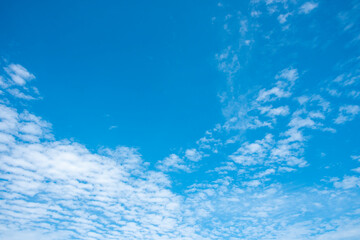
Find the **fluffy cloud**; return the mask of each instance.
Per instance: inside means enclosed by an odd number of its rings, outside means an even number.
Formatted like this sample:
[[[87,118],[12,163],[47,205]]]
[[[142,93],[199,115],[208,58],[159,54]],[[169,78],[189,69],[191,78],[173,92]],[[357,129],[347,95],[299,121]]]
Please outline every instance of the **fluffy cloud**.
[[[1,153],[0,170],[1,180],[1,189],[0,224],[2,232],[2,238],[15,239],[25,235],[27,239],[35,238],[42,239],[39,235],[49,239],[73,238],[82,239],[116,239],[120,238],[135,239],[145,235],[149,239],[160,239],[163,234],[170,238],[181,238],[185,234],[175,229],[179,227],[181,198],[173,194],[168,188],[170,183],[168,179],[164,174],[147,170],[140,156],[135,149],[120,147],[115,150],[104,149],[101,154],[90,153],[84,146],[77,143],[66,141],[54,141],[49,134],[50,125],[39,118],[27,112],[19,113],[14,109],[0,104]]]
[[[187,149],[185,152],[185,154],[186,158],[187,158],[192,161],[196,162],[202,159],[203,158],[203,154],[197,150],[195,149]]]
[[[318,88],[321,83],[312,89],[303,89],[305,80],[299,81],[299,71],[293,67],[286,68],[276,74],[270,86],[260,86],[260,91],[243,96],[235,95],[239,90],[233,82],[247,63],[246,55],[253,55],[248,50],[263,43],[271,48],[271,52],[279,50],[278,45],[273,45],[277,40],[282,47],[293,44],[283,41],[276,36],[276,29],[271,28],[271,33],[261,27],[262,22],[254,22],[233,12],[234,17],[226,16],[226,21],[233,19],[242,25],[233,31],[241,37],[216,56],[219,70],[225,73],[229,84],[227,93],[222,95],[225,120],[206,132],[197,143],[197,147],[187,149],[184,154],[171,154],[152,166],[145,162],[137,149],[129,147],[120,147],[92,152],[79,143],[66,140],[57,140],[51,134],[51,125],[39,117],[23,110],[16,109],[9,103],[14,97],[18,100],[29,100],[38,91],[28,86],[35,76],[19,65],[12,64],[5,67],[6,74],[0,78],[1,96],[5,98],[0,106],[0,178],[0,238],[8,239],[231,239],[357,239],[359,235],[359,178],[355,170],[330,181],[321,181],[317,178],[332,178],[331,173],[321,168],[303,168],[319,162],[305,152],[316,130],[335,132],[334,125],[352,120],[359,113],[354,102],[341,103],[335,124],[330,115],[334,106]],[[281,13],[292,13],[293,17],[279,19],[285,23],[292,24],[297,12],[307,14],[317,7],[317,3],[309,2],[299,7],[294,1],[278,0],[253,1],[251,18],[257,21],[264,17],[277,17]],[[356,70],[352,76],[345,75],[338,85],[354,88],[352,98],[356,97]],[[335,94],[339,98],[351,94],[337,88],[334,83]],[[258,7],[257,2],[265,2],[266,8]],[[270,68],[284,68],[275,63]],[[229,39],[235,39],[238,35],[234,34]],[[194,183],[188,187],[186,182]],[[290,41],[288,36],[281,36]]]
[[[298,229],[299,222],[306,221],[299,215],[305,207],[309,213],[315,213],[322,204],[328,202],[327,195],[317,192],[318,205],[313,205],[311,197],[316,193],[306,194],[309,190],[302,192],[284,193],[280,185],[276,186],[267,185],[263,179],[275,173],[275,169],[267,169],[254,175],[255,179],[248,179],[238,183],[228,177],[218,179],[208,184],[193,185],[187,188],[185,195],[178,195],[171,191],[171,182],[168,176],[161,172],[149,170],[136,149],[125,147],[119,147],[114,150],[104,148],[98,153],[93,153],[78,143],[65,140],[55,140],[51,134],[51,125],[37,116],[26,111],[20,112],[16,109],[5,105],[0,105],[0,157],[0,167],[1,187],[0,221],[1,237],[5,239],[98,239],[211,239],[232,238],[279,239],[293,228]],[[245,156],[258,157],[255,161],[262,162],[274,143],[273,137],[269,135],[264,140],[245,144],[239,151]],[[187,169],[183,164],[183,159],[173,154],[163,160],[161,167],[166,172],[172,168],[183,170]],[[322,235],[321,223],[312,224],[303,222],[302,230],[295,234],[293,239],[300,239],[306,237],[309,231]],[[197,150],[190,149],[184,153],[188,158],[197,156]],[[258,228],[253,227],[254,222],[261,222]],[[290,213],[291,219],[281,213]],[[274,223],[274,216],[282,216],[277,218]],[[330,228],[336,230],[337,226]]]

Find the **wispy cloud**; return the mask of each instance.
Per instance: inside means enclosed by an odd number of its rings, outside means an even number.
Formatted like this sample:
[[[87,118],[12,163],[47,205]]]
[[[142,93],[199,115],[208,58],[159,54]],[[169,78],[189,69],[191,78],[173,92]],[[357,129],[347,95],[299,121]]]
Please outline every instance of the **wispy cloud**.
[[[337,189],[338,188],[348,189],[356,187],[360,187],[360,177],[352,176],[345,176],[343,179],[343,180],[334,179],[334,185]]]
[[[312,2],[307,2],[303,4],[299,9],[299,13],[306,14],[308,14],[316,8],[318,7],[318,3]]]
[[[320,5],[316,2],[304,2],[281,0],[254,0],[249,3],[249,13],[234,10],[215,20],[224,19],[228,41],[222,51],[215,55],[216,64],[227,80],[226,89],[220,93],[224,119],[205,132],[194,145],[183,148],[155,163],[150,163],[140,154],[141,150],[123,146],[113,149],[103,148],[98,151],[92,151],[79,143],[67,140],[60,140],[53,136],[51,124],[26,110],[26,105],[16,109],[14,102],[36,98],[37,90],[30,87],[30,82],[36,77],[19,64],[6,65],[4,74],[0,79],[1,94],[0,115],[0,198],[0,238],[11,239],[184,239],[359,239],[360,196],[359,192],[360,182],[357,151],[352,152],[354,161],[348,166],[341,164],[341,172],[323,167],[331,152],[318,159],[314,150],[317,140],[326,138],[327,134],[335,134],[338,127],[356,119],[360,111],[357,101],[359,77],[356,57],[347,64],[339,65],[337,74],[330,73],[309,74],[317,65],[307,69],[308,65],[297,61],[299,55],[308,54],[301,37],[291,41],[292,35],[298,34],[299,28],[296,24],[300,14],[310,14],[301,18],[307,19],[316,15],[311,13]],[[354,11],[338,15],[348,32],[355,30]],[[268,23],[272,22],[295,26],[291,33],[283,33]],[[252,56],[256,59],[255,67],[246,72],[246,67]],[[311,26],[318,31],[322,31],[315,19]],[[272,60],[260,62],[262,54]],[[222,10],[226,12],[227,4],[220,4]],[[310,35],[322,42],[322,36]],[[254,82],[254,86],[245,85],[245,81]],[[273,53],[283,52],[282,58]],[[232,29],[231,21],[236,22]],[[117,127],[110,125],[109,130]],[[324,46],[321,51],[329,49]]]
[[[185,164],[184,160],[177,155],[175,154],[171,154],[171,155],[167,157],[163,160],[158,162],[157,168],[165,172],[178,171],[182,170],[181,171],[189,172],[191,171],[188,165]]]
[[[174,229],[179,226],[179,210],[180,198],[176,196],[168,189],[169,181],[163,173],[146,170],[140,155],[134,149],[123,147],[112,150],[105,150],[100,154],[91,153],[82,145],[68,141],[53,141],[49,135],[49,124],[28,112],[18,113],[16,109],[1,105],[0,109],[1,149],[0,173],[3,180],[1,184],[2,190],[0,212],[2,217],[0,221],[2,238],[11,239],[23,236],[27,239],[36,238],[41,239],[47,236],[51,239],[72,238],[84,239],[89,238],[101,239],[122,238],[126,236],[133,239],[142,236],[157,238],[164,234],[178,238],[184,234]],[[61,230],[55,227],[61,225]]]
[[[8,89],[8,92],[13,96],[17,98],[23,99],[26,100],[31,100],[35,99],[35,98],[29,95],[27,95],[22,92],[21,93],[19,89]]]
[[[37,88],[33,87],[27,87],[26,84],[31,80],[35,79],[35,76],[27,71],[28,70],[19,64],[10,64],[3,68],[7,75],[0,77],[0,87],[4,90],[1,92],[10,94],[10,96],[20,99],[25,100],[32,100],[39,99],[39,92]]]
[[[187,158],[192,161],[196,161],[195,162],[199,161],[203,158],[203,154],[197,150],[193,148],[194,149],[187,149],[185,152],[185,154],[186,158]]]
[[[118,127],[119,126],[113,125],[109,127],[109,130],[112,130],[118,128]]]
[[[286,23],[287,19],[291,14],[292,13],[288,13],[284,14],[280,14],[277,19],[278,19],[279,23],[282,24]]]
[[[15,84],[20,85],[25,85],[26,83],[27,82],[35,78],[35,76],[27,71],[27,69],[22,66],[18,64],[11,64],[4,68],[11,78],[11,79]]]
[[[342,124],[348,121],[350,121],[354,119],[356,115],[358,115],[360,112],[360,107],[357,105],[344,105],[339,108],[339,114],[337,118],[333,121],[337,124]]]

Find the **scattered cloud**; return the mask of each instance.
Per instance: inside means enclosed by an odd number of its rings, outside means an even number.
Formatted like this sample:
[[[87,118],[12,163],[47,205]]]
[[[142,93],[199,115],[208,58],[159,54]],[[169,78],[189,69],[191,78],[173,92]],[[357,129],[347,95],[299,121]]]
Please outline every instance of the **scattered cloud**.
[[[233,11],[221,17],[214,17],[213,21],[225,20],[228,41],[225,49],[215,56],[218,69],[226,74],[227,88],[221,96],[225,120],[209,130],[196,142],[197,146],[172,154],[152,165],[144,160],[140,150],[123,146],[112,149],[103,148],[98,151],[91,151],[79,143],[67,140],[58,140],[52,135],[51,124],[26,110],[26,106],[15,108],[11,101],[37,99],[38,91],[28,85],[36,77],[19,64],[10,64],[3,68],[5,73],[0,79],[1,95],[3,99],[0,104],[0,175],[1,181],[0,204],[0,239],[93,239],[293,239],[358,239],[360,222],[359,167],[350,166],[345,173],[322,176],[316,165],[325,158],[316,159],[316,154],[309,157],[306,149],[317,146],[318,134],[336,134],[336,126],[354,120],[360,112],[360,108],[357,104],[359,77],[356,64],[348,72],[346,65],[340,65],[338,76],[328,84],[321,80],[304,78],[296,68],[289,67],[282,70],[269,79],[256,62],[256,72],[248,80],[242,76],[242,69],[252,58],[261,59],[261,53],[272,59],[270,69],[282,69],[285,61],[290,66],[307,65],[288,60],[296,58],[288,50],[294,46],[307,47],[300,37],[293,42],[290,35],[282,35],[275,29],[267,30],[263,19],[271,18],[285,26],[296,25],[296,14],[308,14],[318,7],[319,3],[311,1],[298,5],[297,1],[277,0],[252,0],[249,14]],[[356,14],[352,11],[337,15],[348,34],[356,29]],[[258,91],[241,92],[245,81],[256,81]],[[278,51],[286,52],[291,58],[276,59]],[[293,178],[294,174],[306,178],[308,183],[305,187],[301,179]],[[237,21],[236,28],[232,29],[231,21]],[[253,50],[260,44],[267,47],[259,49]],[[318,22],[314,21],[313,28],[317,29]],[[331,158],[331,152],[327,152],[326,159]],[[359,156],[353,155],[353,160],[360,160]],[[305,174],[299,169],[308,167]],[[218,3],[224,11],[228,7]],[[295,26],[291,34],[297,34]],[[332,179],[321,182],[321,178]],[[186,177],[177,179],[178,174]],[[313,35],[320,42],[321,37]],[[189,187],[183,182],[191,182]],[[319,77],[327,78],[325,73]],[[110,125],[109,130],[117,128]]]
[[[261,90],[257,99],[257,101],[262,101],[267,102],[274,101],[280,98],[284,98],[292,96],[291,95],[291,93],[284,90],[281,84],[278,85],[280,86],[277,86],[268,90]]]
[[[345,176],[341,181],[337,179],[334,179],[334,185],[337,189],[338,188],[348,189],[356,187],[360,187],[360,177],[352,176]]]
[[[262,89],[262,91],[261,89],[257,98],[257,101],[261,101],[266,102],[273,101],[277,100],[281,98],[286,98],[291,96],[291,92],[290,91],[294,83],[298,78],[298,74],[297,69],[289,68],[288,68],[281,71],[277,74],[275,78],[278,79],[282,79],[277,82],[276,81],[276,86],[268,90]]]
[[[3,90],[1,92],[3,96],[5,92],[11,96],[19,99],[26,100],[32,100],[39,99],[39,90],[35,87],[29,87],[24,86],[31,80],[35,79],[35,76],[27,71],[28,70],[19,64],[10,64],[3,68],[8,76],[0,76],[0,86]]]
[[[291,14],[292,13],[288,13],[284,14],[280,14],[277,19],[278,19],[279,23],[282,24],[286,23],[287,19]]]
[[[168,189],[170,183],[167,176],[162,173],[146,170],[146,166],[135,149],[124,147],[120,147],[115,150],[103,150],[101,154],[92,153],[80,144],[66,140],[58,141],[53,140],[49,134],[50,125],[34,115],[27,112],[18,113],[16,109],[0,105],[0,139],[1,143],[0,152],[1,157],[0,166],[0,174],[3,181],[1,185],[0,225],[2,230],[0,236],[4,239],[17,239],[22,236],[31,239],[61,239],[66,238],[89,239],[110,239],[123,238],[134,239],[140,236],[156,239],[165,234],[177,238],[182,238],[181,230],[175,230],[178,226],[181,199]],[[55,227],[61,225],[61,230]]]
[[[307,2],[303,4],[299,9],[299,13],[306,14],[308,14],[316,8],[318,7],[318,3],[312,2]]]
[[[27,95],[22,92],[21,93],[19,89],[8,89],[8,92],[13,96],[17,98],[23,99],[26,100],[34,100],[35,98],[29,95]]]
[[[165,172],[177,171],[181,170],[182,171],[189,172],[191,171],[189,167],[185,164],[184,160],[177,155],[175,154],[171,154],[171,155],[158,163],[157,168]]]
[[[185,156],[190,160],[195,162],[199,161],[203,158],[203,154],[195,149],[187,149],[185,152]]]
[[[4,68],[4,69],[9,75],[14,83],[18,85],[25,85],[26,83],[27,82],[35,78],[35,76],[27,71],[27,69],[22,66],[18,64],[11,64]]]
[[[357,105],[344,105],[339,108],[339,114],[337,118],[333,121],[337,124],[342,124],[346,122],[351,121],[355,118],[355,116],[359,114],[360,110],[360,107]]]
[[[289,113],[289,107],[287,106],[282,106],[275,108],[274,108],[271,106],[267,106],[263,107],[259,107],[261,114],[265,114],[270,117],[283,116],[287,116]]]

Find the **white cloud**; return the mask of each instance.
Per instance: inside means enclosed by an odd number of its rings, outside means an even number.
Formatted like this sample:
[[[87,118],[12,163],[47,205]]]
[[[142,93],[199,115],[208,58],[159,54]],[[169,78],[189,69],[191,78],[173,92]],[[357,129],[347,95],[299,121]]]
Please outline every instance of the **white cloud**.
[[[22,92],[18,89],[8,89],[8,92],[13,96],[17,98],[23,99],[26,100],[34,100],[35,98],[29,95],[27,95]]]
[[[328,93],[332,96],[335,97],[340,97],[341,96],[341,92],[340,92],[336,89],[327,89]]]
[[[268,90],[263,89],[261,90],[260,91],[258,96],[257,101],[264,101],[262,102],[274,101],[280,98],[284,98],[292,96],[291,95],[291,93],[278,86],[276,87],[274,87]]]
[[[227,162],[222,166],[214,168],[214,170],[208,170],[207,173],[215,172],[219,174],[227,174],[229,172],[238,170],[237,169],[237,168],[233,162]]]
[[[299,13],[307,14],[314,10],[314,9],[318,7],[318,3],[311,2],[307,2],[303,4],[299,9]]]
[[[333,121],[337,124],[342,124],[348,121],[352,121],[355,117],[355,116],[359,114],[360,110],[360,107],[357,105],[344,105],[339,108],[339,114],[337,118]]]
[[[45,230],[37,230],[35,231],[18,231],[12,232],[14,231],[4,232],[3,231],[2,236],[6,236],[6,240],[24,240],[22,239],[31,240],[57,240],[70,239],[71,237],[71,232],[67,231],[57,231],[53,233],[44,231]]]
[[[9,75],[14,83],[18,85],[25,85],[27,81],[29,81],[35,78],[35,76],[27,71],[27,69],[22,66],[18,64],[11,64],[4,68],[4,69]]]
[[[278,19],[279,23],[282,24],[286,23],[287,19],[291,14],[292,13],[288,13],[284,14],[280,14],[277,19]]]
[[[353,90],[351,91],[350,91],[348,95],[355,99],[359,98],[360,96],[360,91]]]
[[[302,157],[304,140],[306,140],[302,133],[302,128],[313,128],[317,125],[311,118],[302,118],[295,114],[294,114],[289,123],[289,129],[282,133],[280,133],[281,138],[275,141],[275,137],[271,134],[267,134],[262,140],[257,140],[252,143],[245,142],[238,150],[229,156],[235,163],[246,166],[258,165],[275,166],[284,164],[286,165],[281,167],[295,166],[300,167],[304,167],[308,164]]]
[[[345,176],[342,181],[334,180],[334,185],[337,189],[338,188],[348,189],[356,187],[360,187],[360,177],[350,176]]]
[[[195,149],[187,149],[185,152],[185,157],[192,161],[196,162],[201,160],[203,156],[201,152],[200,152]]]
[[[296,116],[292,118],[289,124],[289,126],[294,127],[296,129],[302,128],[305,127],[311,128],[315,126],[315,122],[310,118],[309,117],[304,119],[305,118],[298,117],[300,116]]]
[[[342,232],[345,226],[349,229],[357,229],[353,226],[360,224],[357,219],[358,215],[355,215],[353,219],[349,216],[345,217],[339,209],[339,206],[344,206],[344,204],[356,203],[357,200],[351,197],[351,194],[344,193],[340,190],[335,191],[312,188],[308,188],[303,191],[297,191],[283,192],[281,185],[272,185],[265,187],[265,183],[258,180],[244,181],[242,184],[244,188],[232,184],[232,178],[225,177],[209,184],[195,184],[189,188],[187,202],[193,203],[191,213],[194,220],[210,225],[213,230],[210,239],[221,239],[233,237],[235,239],[279,239],[283,240],[290,239],[298,240],[305,239],[327,239],[321,237],[328,236],[332,236],[333,233]],[[231,229],[230,233],[225,231]],[[207,221],[211,218],[214,221]],[[327,211],[327,209],[332,209],[332,211]]]
[[[253,181],[244,182],[243,184],[250,187],[257,187],[262,184],[261,183],[259,180],[251,180]]]
[[[290,91],[294,83],[298,78],[298,74],[297,69],[291,68],[286,68],[288,69],[284,69],[278,73],[275,77],[275,79],[287,80],[285,81],[277,81],[276,86],[268,90],[263,89],[259,91],[259,94],[257,98],[257,101],[265,102],[279,100],[277,99],[290,97],[292,93]]]
[[[200,182],[185,189],[185,194],[180,195],[171,191],[170,176],[163,172],[181,171],[190,172],[190,166],[200,159],[207,147],[212,150],[222,146],[222,140],[216,134],[222,135],[224,127],[220,125],[209,131],[198,143],[205,148],[200,151],[188,148],[183,158],[173,154],[159,162],[157,166],[161,171],[152,171],[143,160],[137,149],[126,147],[119,147],[114,150],[104,149],[96,153],[90,151],[79,143],[63,140],[55,141],[51,134],[51,125],[40,118],[26,111],[21,112],[4,104],[0,104],[0,178],[6,180],[1,182],[0,215],[0,238],[7,239],[104,239],[231,239],[304,239],[321,236],[327,231],[342,232],[342,228],[338,222],[353,223],[346,211],[337,212],[337,206],[357,206],[356,198],[345,193],[343,189],[358,184],[356,180],[346,178],[342,181],[337,181],[338,189],[334,190],[309,188],[292,191],[278,183],[267,181],[276,173],[289,173],[307,164],[302,158],[304,137],[301,129],[318,127],[318,121],[324,118],[323,111],[302,111],[292,115],[287,131],[277,134],[268,134],[262,139],[241,143],[239,139],[233,142],[241,144],[238,150],[229,157],[234,161],[225,163],[208,173],[217,175],[232,171],[234,178],[223,175],[213,181]],[[298,78],[294,71],[283,71],[277,75],[278,82],[276,87],[290,93],[292,83]],[[272,107],[265,111],[270,116],[288,115],[289,111],[288,106]],[[328,215],[319,214],[319,207],[326,213],[331,212],[332,222],[325,221]],[[305,105],[314,102],[309,98]],[[267,100],[276,97],[273,93]],[[237,122],[241,115],[237,115]]]
[[[283,69],[281,72],[276,75],[276,79],[285,79],[291,82],[293,82],[297,80],[299,78],[297,69],[291,68],[286,68],[288,69]]]
[[[237,53],[236,53],[230,46],[223,50],[224,51],[220,54],[216,54],[216,56],[215,56],[218,61],[218,69],[223,72],[229,75],[228,76],[231,80],[232,75],[236,73],[240,68],[240,64]]]
[[[289,114],[289,107],[287,106],[282,106],[275,108],[274,108],[271,106],[267,106],[263,107],[259,107],[261,114],[265,114],[270,117],[283,116],[285,116]]]
[[[149,171],[136,150],[131,148],[121,147],[114,150],[104,149],[99,154],[92,153],[80,144],[64,140],[60,141],[53,141],[49,132],[50,125],[38,117],[27,112],[18,113],[16,109],[0,104],[0,176],[3,180],[1,184],[0,225],[0,239],[67,239],[71,238],[82,239],[137,239],[145,237],[149,239],[161,239],[160,235],[164,235],[168,238],[198,238],[194,231],[187,231],[186,226],[181,230],[180,208],[181,200],[168,189],[170,183],[167,176],[160,172]],[[55,227],[60,225],[62,230]]]
[[[275,173],[275,169],[267,169],[267,170],[260,172],[255,175],[255,178],[262,178],[264,177]]]
[[[251,16],[255,18],[260,17],[260,15],[263,13],[260,11],[253,10],[252,12],[251,10]]]
[[[360,225],[351,223],[347,224],[349,225],[342,224],[345,226],[340,226],[339,228],[329,232],[322,234],[316,238],[314,239],[319,240],[356,240],[360,239]]]
[[[273,146],[274,142],[273,137],[271,134],[267,134],[263,140],[257,140],[253,143],[244,143],[236,152],[229,156],[232,160],[238,164],[244,165],[247,166],[259,164],[262,164],[264,160],[268,154],[269,149]]]
[[[0,75],[0,87],[4,89],[0,91],[3,96],[5,100],[9,96],[24,100],[30,100],[39,99],[39,90],[35,87],[29,87],[24,85],[31,80],[35,79],[35,76],[27,71],[24,67],[18,64],[8,64],[4,69],[8,76],[4,77]]]
[[[171,154],[170,156],[161,161],[157,164],[157,168],[164,172],[177,171],[181,170],[186,172],[190,172],[191,171],[189,167],[185,164],[184,160],[177,155],[175,154]]]
[[[112,126],[111,127],[110,125],[109,130],[112,130],[118,128],[118,126],[114,125]]]

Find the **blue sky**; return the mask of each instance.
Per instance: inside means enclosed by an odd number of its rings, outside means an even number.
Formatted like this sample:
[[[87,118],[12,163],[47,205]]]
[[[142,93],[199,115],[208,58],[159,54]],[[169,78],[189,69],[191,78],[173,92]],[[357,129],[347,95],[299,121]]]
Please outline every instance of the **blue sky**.
[[[54,123],[54,130],[60,137],[75,138],[93,148],[103,145],[114,147],[118,145],[128,145],[141,147],[153,161],[163,156],[165,149],[174,148],[191,144],[203,133],[222,118],[217,96],[218,88],[222,86],[221,77],[213,60],[215,53],[222,48],[221,39],[217,34],[217,29],[211,25],[211,18],[217,10],[216,3],[193,5],[192,1],[167,3],[163,1],[148,3],[143,2],[125,3],[110,2],[104,4],[97,1],[79,2],[70,1],[55,4],[42,1],[36,3],[9,2],[2,8],[4,36],[1,44],[4,57],[11,59],[15,54],[29,68],[41,69],[37,76],[50,81],[38,81],[36,86],[40,89],[50,89],[41,95],[48,100],[38,102],[33,105],[34,110]],[[118,126],[112,131],[106,131],[111,126]],[[157,148],[160,144],[164,149]]]
[[[21,239],[185,239],[360,239],[360,149],[359,145],[360,125],[360,50],[360,1],[251,0],[247,1],[133,1],[129,2],[69,1],[3,1],[0,5],[0,68],[0,239]]]

